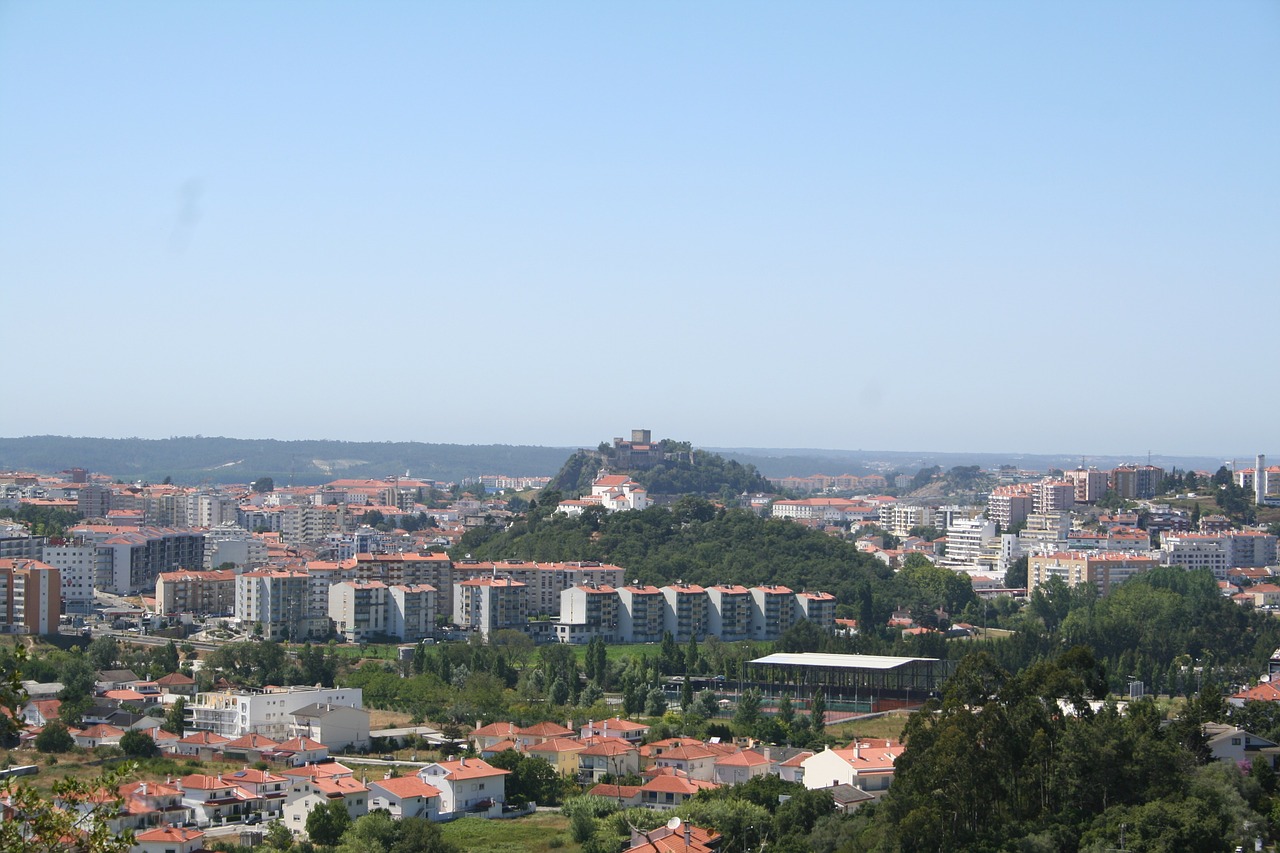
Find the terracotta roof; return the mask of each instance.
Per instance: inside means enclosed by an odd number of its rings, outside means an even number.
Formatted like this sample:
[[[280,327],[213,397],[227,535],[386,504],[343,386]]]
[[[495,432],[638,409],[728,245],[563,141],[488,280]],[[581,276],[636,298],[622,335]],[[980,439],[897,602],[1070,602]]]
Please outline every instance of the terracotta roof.
[[[379,788],[399,798],[414,797],[436,797],[440,795],[439,789],[423,781],[420,777],[415,775],[402,777],[378,780],[370,782],[370,786]]]
[[[193,828],[187,828],[172,826],[165,826],[143,831],[136,834],[135,838],[138,843],[175,843],[180,845],[203,837],[205,833],[201,830]]]
[[[203,774],[190,774],[181,780],[182,788],[188,790],[218,790],[235,788],[237,784],[219,777]]]
[[[743,766],[750,767],[770,764],[770,760],[763,755],[753,750],[741,750],[741,751],[721,757],[717,762],[717,766]]]
[[[508,750],[519,750],[519,745],[515,741],[508,739],[498,741],[482,750],[482,754],[493,755]]]
[[[446,771],[446,778],[451,781],[502,775],[508,775],[510,771],[493,767],[483,760],[475,758],[441,762],[437,765]]]
[[[310,763],[301,767],[288,769],[281,772],[286,776],[301,778],[345,776],[353,775],[353,770],[338,762],[323,762],[321,763]]]
[[[641,790],[641,786],[631,786],[600,783],[596,785],[587,792],[589,796],[600,796],[615,799],[630,799],[636,797]]]
[[[555,737],[551,737],[537,744],[532,745],[526,750],[529,752],[551,752],[556,753],[568,751],[581,751],[586,747],[579,741],[574,739]]]
[[[576,734],[574,730],[566,728],[556,723],[547,721],[525,728],[518,729],[516,733],[522,736],[549,737],[562,737],[566,735],[572,735]]]
[[[649,726],[615,717],[602,721],[595,721],[588,725],[593,729],[598,727],[607,732],[611,730],[626,731],[636,731],[647,730]]]
[[[224,750],[248,749],[259,750],[279,748],[280,744],[262,735],[255,733],[251,733],[223,744]]]
[[[328,749],[324,744],[307,737],[296,737],[278,745],[278,749],[292,752],[323,750]]]
[[[193,685],[196,683],[194,679],[180,673],[170,673],[156,680],[156,684],[160,686]]]
[[[673,776],[656,776],[643,786],[641,790],[662,793],[676,793],[690,795],[696,794],[699,790],[712,790],[719,787],[715,783]]]
[[[210,731],[197,731],[180,739],[179,743],[197,745],[218,746],[227,743],[230,739]]]

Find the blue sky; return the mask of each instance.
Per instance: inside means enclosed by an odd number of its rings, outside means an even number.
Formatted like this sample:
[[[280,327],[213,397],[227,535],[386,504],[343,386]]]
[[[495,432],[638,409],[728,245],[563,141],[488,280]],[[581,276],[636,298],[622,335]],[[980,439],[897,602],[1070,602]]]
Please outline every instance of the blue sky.
[[[6,3],[0,4],[0,314],[6,318],[7,384],[37,393],[0,408],[0,434],[178,435],[583,445],[642,426],[702,445],[1089,453],[1280,454],[1273,357],[1280,245],[1280,3],[970,3]]]

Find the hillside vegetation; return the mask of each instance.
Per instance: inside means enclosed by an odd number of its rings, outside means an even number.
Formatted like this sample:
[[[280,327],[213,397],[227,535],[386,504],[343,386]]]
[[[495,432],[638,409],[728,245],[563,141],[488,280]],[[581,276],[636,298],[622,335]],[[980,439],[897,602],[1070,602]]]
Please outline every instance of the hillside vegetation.
[[[721,583],[755,584],[776,583],[801,591],[806,589],[833,592],[842,603],[861,603],[877,592],[883,593],[876,606],[886,614],[894,606],[886,586],[892,573],[882,563],[858,551],[853,544],[785,520],[762,518],[743,510],[721,508],[698,498],[683,498],[671,507],[651,507],[643,511],[608,514],[591,510],[573,519],[554,512],[559,493],[543,492],[536,507],[505,530],[477,529],[468,532],[453,552],[455,559],[466,555],[483,560],[518,559],[541,561],[593,560],[621,565],[635,579],[659,585],[679,580],[706,585]]]
[[[744,493],[772,492],[772,485],[750,464],[744,464],[704,450],[694,450],[690,443],[665,439],[657,443],[666,458],[655,466],[643,469],[629,469],[619,464],[613,448],[604,442],[594,450],[579,450],[570,457],[551,481],[549,488],[573,495],[586,494],[602,468],[616,474],[626,474],[642,485],[651,496],[667,496],[688,495],[727,497]]]

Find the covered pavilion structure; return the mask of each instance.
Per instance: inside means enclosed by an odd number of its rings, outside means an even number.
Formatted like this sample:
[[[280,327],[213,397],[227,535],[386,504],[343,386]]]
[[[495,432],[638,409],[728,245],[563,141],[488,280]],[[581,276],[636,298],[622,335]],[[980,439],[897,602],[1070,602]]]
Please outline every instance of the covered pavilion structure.
[[[742,683],[743,688],[755,687],[763,693],[765,704],[772,704],[785,694],[807,706],[816,692],[822,691],[828,710],[864,713],[916,706],[939,694],[943,682],[955,670],[954,662],[931,658],[819,653],[775,653],[747,662]]]

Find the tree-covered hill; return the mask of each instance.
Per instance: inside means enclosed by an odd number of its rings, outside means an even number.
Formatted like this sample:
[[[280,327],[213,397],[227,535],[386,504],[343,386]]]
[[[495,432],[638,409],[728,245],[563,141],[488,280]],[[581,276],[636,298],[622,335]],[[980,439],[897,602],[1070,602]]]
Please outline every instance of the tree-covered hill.
[[[516,476],[549,476],[562,465],[569,449],[531,446],[430,444],[418,442],[349,442],[322,440],[287,441],[194,436],[163,439],[112,439],[57,436],[34,436],[18,438],[0,438],[0,470],[56,471],[77,466],[128,481],[145,480],[159,483],[166,475],[181,484],[250,482],[267,475],[278,484],[317,484],[341,477],[378,478],[409,472],[415,477],[451,482],[488,473]]]
[[[822,590],[835,594],[839,602],[858,607],[872,595],[888,601],[881,591],[891,574],[882,563],[860,552],[850,543],[786,520],[761,518],[747,511],[721,509],[704,500],[685,497],[670,507],[651,507],[643,511],[608,514],[591,510],[573,519],[553,512],[560,495],[545,491],[536,507],[506,530],[475,529],[467,533],[452,554],[456,558],[468,555],[481,560],[519,559],[542,561],[594,560],[622,565],[636,579],[659,585],[678,580],[701,584],[736,583],[749,586],[764,583],[782,584],[796,590]]]
[[[657,443],[665,458],[651,468],[629,469],[619,462],[615,449],[605,443],[593,450],[579,450],[568,459],[553,479],[549,487],[567,494],[580,495],[588,492],[593,481],[602,468],[607,468],[611,473],[628,475],[643,486],[651,496],[726,496],[773,491],[771,484],[750,464],[744,464],[704,450],[694,450],[690,443],[666,439]]]

